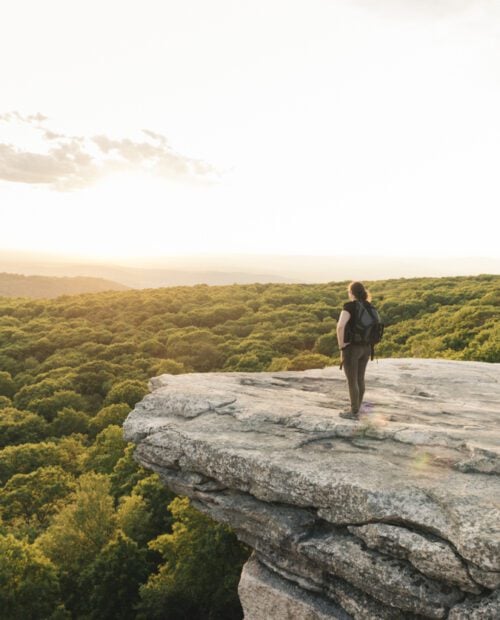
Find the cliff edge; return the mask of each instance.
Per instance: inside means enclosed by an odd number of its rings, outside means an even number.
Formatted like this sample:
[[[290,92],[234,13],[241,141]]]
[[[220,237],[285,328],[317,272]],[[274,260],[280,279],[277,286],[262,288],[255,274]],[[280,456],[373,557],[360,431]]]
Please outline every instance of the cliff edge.
[[[167,486],[178,494],[188,496],[195,507],[230,526],[255,551],[242,572],[239,593],[247,620],[292,618],[296,620],[420,618],[485,619],[500,617],[500,364],[422,359],[384,359],[368,364],[365,412],[359,422],[339,418],[338,412],[348,407],[346,379],[336,366],[321,370],[244,373],[203,373],[164,375],[151,379],[151,392],[137,405],[124,424],[126,438],[137,444],[136,457],[143,466],[158,472]]]

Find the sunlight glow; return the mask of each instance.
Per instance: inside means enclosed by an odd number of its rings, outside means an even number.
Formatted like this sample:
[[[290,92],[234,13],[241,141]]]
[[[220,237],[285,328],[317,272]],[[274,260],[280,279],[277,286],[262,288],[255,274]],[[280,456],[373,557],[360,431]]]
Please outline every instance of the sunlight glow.
[[[10,6],[11,18],[0,25],[0,54],[9,59],[2,78],[0,207],[0,248],[79,253],[94,257],[175,255],[201,252],[304,255],[424,256],[499,256],[498,224],[500,144],[499,5],[493,2],[382,2],[257,0],[253,3],[215,2],[160,3],[143,11],[117,0],[85,3],[78,7],[56,0],[58,20],[54,21],[43,4],[28,0]],[[16,111],[18,124],[2,118],[8,111]],[[19,49],[19,32],[29,44]],[[122,28],[113,28],[119,12]],[[91,49],[87,32],[94,32]]]

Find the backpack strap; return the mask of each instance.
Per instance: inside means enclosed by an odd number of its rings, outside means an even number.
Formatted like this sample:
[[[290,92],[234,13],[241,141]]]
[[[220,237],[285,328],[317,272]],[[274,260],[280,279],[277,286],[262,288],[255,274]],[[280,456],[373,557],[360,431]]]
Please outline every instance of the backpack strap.
[[[377,318],[372,311],[372,309],[371,304],[367,304],[365,307],[374,321],[375,321],[379,320]],[[374,348],[374,344],[372,342],[371,347],[371,361],[375,360],[374,359],[375,352]]]
[[[372,307],[370,304],[364,306],[366,310],[367,310],[370,315],[374,320],[375,322],[377,319],[377,317],[373,314]]]

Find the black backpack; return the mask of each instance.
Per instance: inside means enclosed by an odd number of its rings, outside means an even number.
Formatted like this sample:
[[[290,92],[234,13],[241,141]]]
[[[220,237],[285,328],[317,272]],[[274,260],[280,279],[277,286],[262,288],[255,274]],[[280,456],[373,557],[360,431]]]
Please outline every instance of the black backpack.
[[[380,342],[383,336],[384,326],[376,309],[370,304],[365,304],[356,300],[356,311],[354,319],[352,322],[347,335],[349,343],[358,344],[370,344],[372,347],[372,358],[373,360],[374,345]]]

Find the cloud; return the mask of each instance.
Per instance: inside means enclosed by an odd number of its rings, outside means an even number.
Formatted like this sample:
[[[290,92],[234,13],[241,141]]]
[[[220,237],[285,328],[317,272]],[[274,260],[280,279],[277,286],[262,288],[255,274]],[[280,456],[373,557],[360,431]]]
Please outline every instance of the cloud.
[[[93,161],[91,156],[83,150],[76,141],[70,140],[59,144],[45,153],[37,153],[19,149],[12,145],[0,143],[0,179],[20,183],[49,185],[56,189],[63,191],[85,187],[95,181],[99,175],[98,168]]]
[[[170,177],[187,177],[191,176],[202,177],[215,172],[213,168],[203,161],[191,159],[180,155],[169,147],[165,136],[148,130],[143,130],[144,133],[152,138],[153,142],[137,142],[129,139],[113,140],[103,135],[94,136],[93,140],[104,154],[112,157],[117,161],[121,160],[131,165],[141,165],[161,176]]]
[[[152,131],[147,129],[143,129],[142,132],[151,138],[155,139],[159,141],[163,144],[167,144],[167,140],[166,137],[161,134]]]
[[[23,115],[17,111],[12,111],[0,115],[0,119],[7,122],[16,121],[29,124],[45,122],[49,118],[39,113],[39,112],[35,114],[26,116],[27,115]]]
[[[58,191],[69,191],[79,189],[90,185],[100,178],[112,172],[145,171],[163,178],[191,183],[210,182],[216,173],[215,169],[205,162],[179,154],[170,147],[165,136],[147,129],[141,131],[147,138],[142,140],[133,140],[129,138],[114,139],[102,134],[88,137],[66,135],[46,127],[47,117],[39,113],[27,116],[14,111],[0,114],[0,120],[12,126],[18,125],[29,126],[41,142],[41,150],[23,148],[7,142],[0,142],[0,180],[27,184],[44,185]]]

